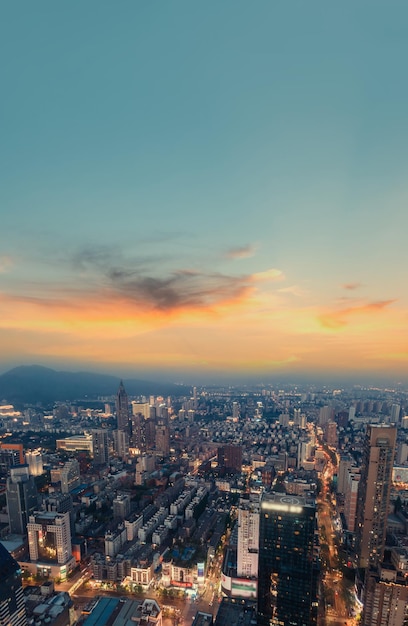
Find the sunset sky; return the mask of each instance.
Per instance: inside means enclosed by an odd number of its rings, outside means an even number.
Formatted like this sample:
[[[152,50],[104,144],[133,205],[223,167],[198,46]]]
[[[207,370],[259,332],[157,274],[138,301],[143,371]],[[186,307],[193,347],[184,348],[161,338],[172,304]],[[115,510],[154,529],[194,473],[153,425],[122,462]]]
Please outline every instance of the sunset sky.
[[[66,2],[24,0],[0,4],[1,89],[0,186],[0,373],[18,364],[38,363],[60,369],[102,371],[119,375],[196,382],[204,381],[328,375],[408,380],[408,2],[347,0],[340,2],[293,0],[160,0],[93,0]]]

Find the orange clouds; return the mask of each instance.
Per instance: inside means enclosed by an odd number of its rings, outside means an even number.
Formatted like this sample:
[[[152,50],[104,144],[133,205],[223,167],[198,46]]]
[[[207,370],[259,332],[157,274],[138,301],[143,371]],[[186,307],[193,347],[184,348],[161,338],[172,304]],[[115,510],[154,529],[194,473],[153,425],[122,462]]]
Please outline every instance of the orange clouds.
[[[278,372],[348,369],[351,363],[366,370],[379,368],[382,362],[401,368],[408,361],[401,346],[401,335],[407,334],[408,318],[406,311],[393,305],[395,300],[356,301],[322,310],[318,298],[314,303],[310,290],[306,292],[296,285],[285,286],[283,273],[279,268],[235,276],[187,269],[174,271],[167,276],[148,275],[139,270],[103,266],[102,275],[85,273],[86,283],[82,289],[55,285],[42,285],[42,295],[33,289],[23,295],[0,293],[0,340],[3,356],[36,362],[40,359],[85,363],[89,369],[95,364],[108,367],[112,364],[153,368],[176,368],[181,371],[232,372],[251,375]]]
[[[360,317],[364,317],[369,316],[374,313],[381,311],[395,302],[397,300],[386,300],[382,301],[376,301],[334,310],[326,312],[317,317],[322,327],[334,330],[339,329],[347,325],[355,316]]]

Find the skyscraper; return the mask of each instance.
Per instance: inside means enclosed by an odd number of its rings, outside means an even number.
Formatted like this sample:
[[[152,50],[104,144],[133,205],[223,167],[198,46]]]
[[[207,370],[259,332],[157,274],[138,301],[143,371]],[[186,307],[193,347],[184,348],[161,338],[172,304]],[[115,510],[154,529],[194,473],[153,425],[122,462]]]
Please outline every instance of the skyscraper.
[[[0,542],[0,579],[1,583],[0,588],[0,626],[26,626],[27,622],[24,597],[22,587],[20,566]]]
[[[164,456],[168,456],[170,449],[170,437],[168,423],[164,420],[160,420],[156,426],[156,440],[155,442],[156,446],[156,450]]]
[[[377,565],[382,558],[385,544],[387,519],[389,510],[390,492],[392,477],[392,472],[396,440],[396,427],[388,425],[368,425],[364,443],[360,482],[358,488],[356,520],[356,543],[359,566],[365,569],[369,565]]]
[[[129,410],[128,397],[123,384],[123,381],[121,381],[117,394],[116,401],[117,426],[118,430],[121,430],[130,433],[129,414]]]
[[[239,503],[238,514],[238,534],[237,557],[237,577],[256,578],[258,574],[259,538],[259,525],[260,519],[259,498],[258,494],[252,494],[247,498],[241,498]]]
[[[30,515],[38,508],[38,498],[36,486],[33,478],[29,473],[29,465],[19,465],[10,468],[10,476],[7,480],[6,496],[10,527],[10,532],[20,535],[27,535],[27,525]]]
[[[405,626],[408,621],[408,583],[406,578],[402,572],[398,572],[394,566],[383,564],[377,567],[370,567],[367,574],[363,616],[362,617],[362,626]]]
[[[264,494],[261,501],[260,522],[258,589],[258,626],[282,625],[305,626],[315,623],[317,583],[317,570],[314,559],[314,543],[316,507],[314,501],[301,497],[296,497],[273,492]]]
[[[237,445],[227,444],[218,448],[217,455],[218,466],[223,469],[236,472],[241,472],[242,468],[242,447]]]
[[[93,448],[93,453],[94,463],[101,465],[106,465],[109,459],[108,438],[108,432],[102,429],[92,430]]]
[[[28,532],[30,560],[36,562],[64,565],[72,558],[72,551],[70,525],[69,512],[61,513],[40,511],[36,511],[30,518],[27,526]]]

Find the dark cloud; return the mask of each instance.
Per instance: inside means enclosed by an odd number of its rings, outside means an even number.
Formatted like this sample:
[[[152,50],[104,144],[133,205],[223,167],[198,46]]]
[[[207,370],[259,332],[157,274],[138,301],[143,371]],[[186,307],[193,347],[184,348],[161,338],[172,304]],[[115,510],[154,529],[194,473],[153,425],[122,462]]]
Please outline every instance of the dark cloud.
[[[142,275],[136,272],[118,271],[117,267],[109,276],[113,288],[129,299],[140,302],[145,305],[162,310],[173,310],[188,307],[207,307],[225,301],[238,298],[244,294],[251,286],[251,277],[234,277],[217,274],[207,274],[186,270],[181,270],[164,277]]]
[[[244,246],[231,248],[225,254],[226,257],[230,259],[237,259],[248,258],[254,256],[257,247],[251,244],[249,244]]]
[[[346,290],[356,290],[362,287],[362,284],[358,282],[353,282],[355,283],[347,283],[342,285],[342,288]]]

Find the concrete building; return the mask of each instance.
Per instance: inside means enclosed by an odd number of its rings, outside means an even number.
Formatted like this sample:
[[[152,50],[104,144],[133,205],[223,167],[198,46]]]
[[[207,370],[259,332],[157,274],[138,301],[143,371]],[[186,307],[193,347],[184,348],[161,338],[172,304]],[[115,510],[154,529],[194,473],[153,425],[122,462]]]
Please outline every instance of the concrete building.
[[[66,439],[57,439],[55,448],[65,450],[68,452],[86,452],[89,456],[93,456],[93,443],[92,434],[85,434],[83,435],[77,435],[65,438]]]
[[[106,430],[102,429],[92,430],[92,435],[93,457],[94,463],[100,465],[106,465],[109,460],[108,433]]]
[[[65,463],[64,467],[60,470],[60,474],[61,488],[62,493],[68,493],[80,485],[80,469],[79,462],[75,459],[71,459]]]
[[[122,521],[130,515],[131,507],[131,502],[130,495],[126,494],[118,494],[116,498],[113,501],[113,514],[114,518],[120,518]]]
[[[408,593],[407,578],[400,573],[390,564],[383,565],[374,568],[370,568],[367,573],[363,615],[362,618],[362,626],[405,626],[408,622]]]
[[[392,481],[392,472],[395,453],[396,435],[396,427],[387,425],[368,425],[364,443],[360,483],[359,481],[356,521],[356,545],[359,562],[359,566],[365,568],[369,565],[377,565],[382,560],[385,543],[387,519],[389,513],[390,493]]]
[[[29,467],[30,475],[35,476],[41,476],[44,472],[43,465],[43,461],[41,451],[37,449],[35,450],[27,451],[25,455],[25,461]]]
[[[70,525],[69,513],[61,513],[41,511],[36,511],[30,518],[27,526],[30,558],[31,562],[37,565],[41,572],[47,571],[52,575],[57,575],[58,569],[60,578],[65,578],[69,571],[75,564],[75,560],[72,556],[72,551]],[[53,568],[52,565],[57,566]]]

